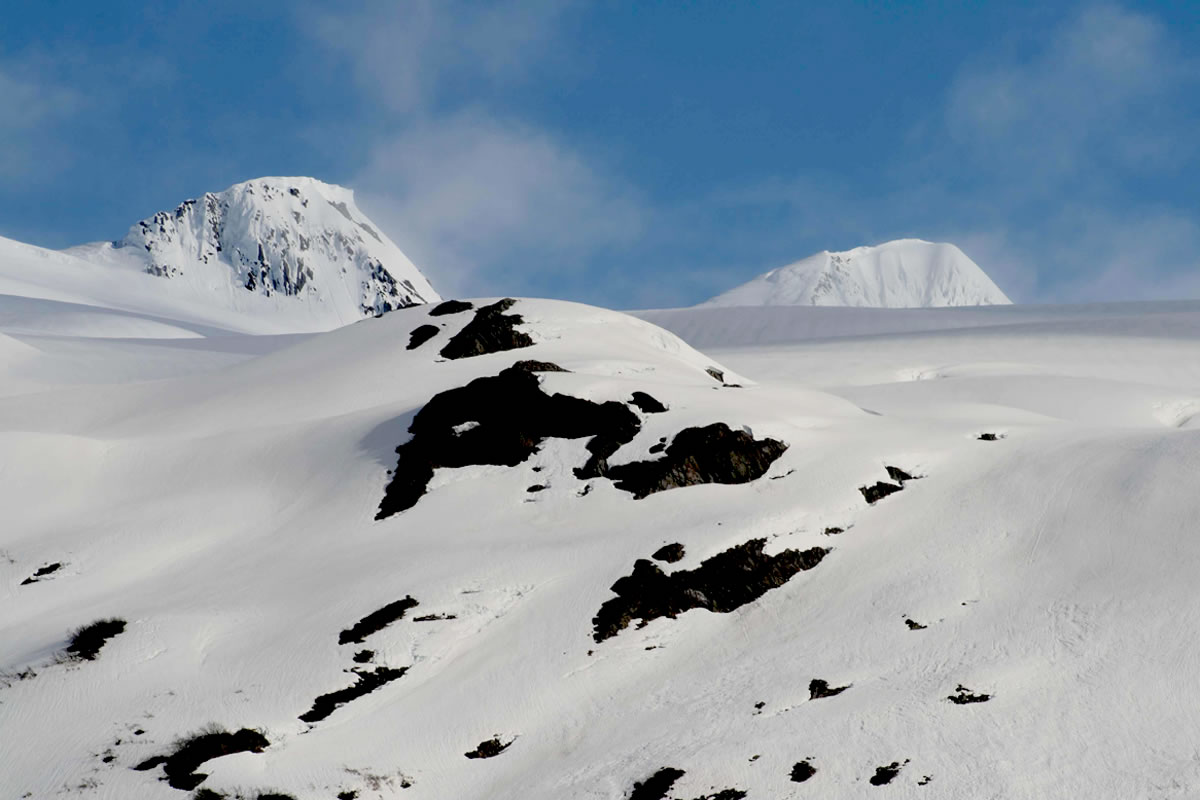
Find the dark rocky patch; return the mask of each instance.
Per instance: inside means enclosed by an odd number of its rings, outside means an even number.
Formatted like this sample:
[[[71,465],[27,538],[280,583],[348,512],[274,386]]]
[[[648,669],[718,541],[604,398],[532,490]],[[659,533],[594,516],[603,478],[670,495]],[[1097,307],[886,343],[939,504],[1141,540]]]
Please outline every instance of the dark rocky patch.
[[[638,391],[633,391],[632,396],[631,403],[645,413],[661,413],[668,410],[666,406],[650,395],[644,392]]]
[[[276,792],[259,793],[255,796],[255,800],[297,800],[293,796]]]
[[[193,790],[209,776],[195,772],[203,763],[216,758],[242,752],[260,753],[271,744],[262,733],[256,730],[244,728],[232,733],[218,729],[209,729],[180,741],[170,755],[153,757],[135,766],[134,770],[149,771],[162,764],[169,785],[176,789]]]
[[[417,348],[434,337],[440,330],[437,326],[426,324],[418,327],[410,332],[410,340],[406,349],[413,350]]]
[[[536,484],[527,488],[526,491],[528,493],[537,493],[546,490],[549,486],[542,484]]]
[[[642,782],[635,782],[632,791],[627,800],[665,800],[667,794],[678,779],[684,776],[685,772],[679,769],[664,766]]]
[[[354,663],[369,663],[374,657],[375,653],[371,650],[364,649],[354,654],[353,659]]]
[[[844,529],[840,527],[826,527],[823,531],[823,535],[829,536],[832,535],[838,535],[844,533]]]
[[[991,699],[991,694],[975,694],[961,684],[956,687],[955,693],[947,698],[953,703],[961,705],[986,702]]]
[[[903,764],[899,762],[893,762],[889,765],[877,767],[875,773],[869,780],[870,785],[880,786],[888,784],[899,774],[904,764],[908,763],[907,759]]]
[[[415,617],[413,622],[420,622],[437,621],[457,619],[457,615],[441,613],[442,614],[431,614]]]
[[[358,796],[358,792],[355,790],[346,790],[338,793],[337,800],[356,800]]]
[[[915,621],[910,618],[905,618],[905,623],[910,630],[923,630],[927,628],[927,625],[921,624]]]
[[[742,800],[748,796],[745,791],[730,788],[723,790],[711,795],[704,795],[694,799],[696,800]]]
[[[922,779],[917,782],[917,786],[923,786],[928,784],[932,780],[932,776],[926,775]]]
[[[724,372],[715,368],[710,366],[705,368],[705,371],[713,378],[720,383],[724,383]]]
[[[981,433],[977,438],[981,441],[997,441],[1005,437],[994,433]]]
[[[702,427],[684,429],[675,435],[661,459],[636,462],[609,467],[603,474],[614,481],[616,488],[632,493],[635,499],[641,499],[653,493],[679,487],[708,483],[735,484],[750,482],[764,475],[772,463],[786,451],[787,445],[780,441],[768,438],[757,440],[744,431],[734,431],[722,422]]]
[[[764,709],[766,704],[765,701],[759,701],[754,704],[755,712],[760,712]]]
[[[810,700],[825,698],[835,696],[843,692],[851,686],[849,685],[835,687],[831,687],[825,680],[819,679],[814,679],[809,683]]]
[[[859,490],[863,495],[868,504],[874,504],[875,502],[903,489],[903,486],[895,484],[883,482],[878,482],[872,486],[867,486],[859,487]]]
[[[369,693],[403,676],[408,668],[393,668],[380,666],[371,671],[356,669],[351,670],[356,677],[356,682],[350,686],[318,697],[314,700],[312,708],[298,718],[302,721],[311,723],[325,719],[337,708],[351,701]]]
[[[517,370],[528,372],[570,372],[553,362],[534,360],[521,360],[514,363],[511,368]]]
[[[902,484],[907,481],[918,479],[906,471],[894,466],[886,466],[885,468],[890,478],[898,483]]]
[[[205,787],[197,790],[192,797],[192,800],[226,800],[227,796]]]
[[[40,579],[52,574],[60,569],[64,565],[59,562],[54,562],[38,568],[33,574],[22,581],[20,585],[27,585],[38,582]]]
[[[523,323],[523,318],[517,314],[508,315],[503,314],[517,302],[511,298],[505,298],[493,304],[477,309],[474,317],[447,344],[440,352],[443,358],[455,359],[475,356],[532,346],[534,340],[527,334],[516,330],[515,326]]]
[[[816,774],[817,770],[807,759],[794,764],[790,774],[790,781],[800,783],[806,782]]]
[[[611,588],[618,595],[604,603],[593,620],[595,641],[599,642],[615,635],[634,619],[641,619],[643,624],[660,617],[672,618],[688,610],[702,608],[718,613],[727,613],[757,599],[770,590],[781,586],[798,572],[815,567],[827,553],[828,549],[816,547],[805,551],[787,550],[773,556],[763,554],[766,539],[754,539],[710,557],[694,569],[665,574],[651,560],[637,560],[630,575],[620,578]]]
[[[468,759],[482,759],[491,758],[497,756],[510,747],[514,740],[507,742],[502,742],[498,736],[493,737],[478,744],[475,749],[464,754]]]
[[[429,312],[430,316],[440,316],[454,314],[473,309],[473,304],[470,302],[451,299],[444,301],[435,307]]]
[[[71,633],[69,643],[65,649],[73,658],[81,660],[94,660],[103,646],[111,639],[125,630],[127,624],[123,619],[110,618],[96,621],[85,626],[78,628]]]
[[[681,560],[685,554],[685,547],[680,543],[673,543],[662,546],[652,556],[653,559],[668,563],[675,563]]]
[[[649,447],[647,451],[651,454],[656,454],[662,452],[666,449],[666,441],[664,436],[660,441]]]
[[[587,446],[592,455],[586,468],[598,473],[607,466],[606,459],[640,430],[640,420],[626,405],[613,401],[598,403],[561,394],[548,395],[541,390],[537,376],[527,371],[509,368],[494,376],[478,378],[465,385],[436,394],[415,416],[409,430],[413,439],[397,448],[398,464],[375,519],[382,519],[412,507],[424,493],[435,468],[486,464],[516,466],[534,453],[546,437],[571,438],[593,437]],[[478,425],[456,434],[453,428],[469,421]]]
[[[369,614],[349,628],[340,632],[339,637],[339,644],[356,643],[362,643],[366,637],[382,629],[393,622],[402,618],[408,610],[419,605],[417,601],[409,595],[402,599],[391,603]]]

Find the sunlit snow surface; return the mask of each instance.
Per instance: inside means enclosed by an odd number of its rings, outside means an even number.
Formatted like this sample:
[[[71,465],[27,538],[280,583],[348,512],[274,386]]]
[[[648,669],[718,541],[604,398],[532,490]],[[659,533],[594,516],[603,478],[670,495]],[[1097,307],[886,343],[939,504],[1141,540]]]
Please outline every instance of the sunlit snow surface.
[[[1200,795],[1197,571],[1200,566],[1200,303],[925,310],[707,308],[627,315],[564,302],[517,300],[534,347],[447,362],[436,355],[471,313],[431,317],[424,305],[321,334],[281,336],[239,334],[181,305],[110,312],[66,295],[31,300],[0,290],[0,391],[0,670],[0,797],[189,798],[134,766],[208,723],[262,729],[272,746],[206,762],[204,787],[230,794],[276,790],[306,800],[357,790],[360,798],[627,798],[632,786],[666,765],[685,771],[669,796],[689,800],[732,787],[754,798],[1185,798]],[[412,415],[435,393],[499,371],[521,358],[555,362],[571,373],[541,373],[544,389],[604,402],[644,391],[666,404],[611,461],[645,460],[652,445],[688,426],[722,422],[789,443],[789,450],[755,483],[683,487],[635,500],[605,480],[577,480],[586,440],[551,440],[523,465],[440,470],[416,506],[379,523],[373,519]],[[767,538],[767,550],[833,548],[819,565],[728,615],[695,610],[595,643],[590,622],[617,580],[667,542],[686,546],[677,571],[754,538]],[[298,719],[318,696],[349,686],[359,647],[407,674],[310,726]],[[91,662],[54,663],[72,628],[111,615],[129,623]],[[339,631],[408,594],[421,605],[359,645],[338,645]],[[858,488],[887,478],[886,465],[921,477],[870,507]],[[467,759],[464,754],[495,735],[512,745],[493,759]],[[408,352],[409,331],[424,323],[445,327],[432,341]],[[948,701],[960,684],[991,700],[962,706]],[[877,767],[904,764],[889,786],[871,785]],[[811,679],[850,689],[810,701]],[[802,785],[788,778],[801,759],[818,771]],[[21,582],[52,561],[63,568],[31,585]],[[724,386],[704,369],[725,369]]]

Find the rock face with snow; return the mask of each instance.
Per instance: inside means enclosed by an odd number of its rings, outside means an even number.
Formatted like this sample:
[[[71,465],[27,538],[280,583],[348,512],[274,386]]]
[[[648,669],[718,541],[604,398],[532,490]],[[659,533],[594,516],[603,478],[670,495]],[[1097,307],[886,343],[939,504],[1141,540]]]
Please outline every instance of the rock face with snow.
[[[259,178],[182,203],[172,211],[160,212],[133,225],[123,239],[110,244],[86,245],[71,252],[84,258],[120,262],[171,281],[187,283],[199,292],[220,295],[241,291],[272,297],[283,297],[322,308],[344,323],[440,298],[419,270],[355,205],[353,191],[309,178]]]
[[[703,306],[734,306],[794,305],[899,308],[991,305],[1006,305],[1012,302],[972,260],[953,244],[904,239],[842,252],[823,251],[787,266],[772,270],[709,300]]]

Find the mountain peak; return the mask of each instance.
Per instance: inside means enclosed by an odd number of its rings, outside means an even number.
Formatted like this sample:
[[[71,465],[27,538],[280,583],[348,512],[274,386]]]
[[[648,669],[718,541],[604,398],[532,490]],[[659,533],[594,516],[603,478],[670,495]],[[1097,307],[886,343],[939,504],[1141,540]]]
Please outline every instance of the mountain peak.
[[[1010,300],[972,260],[953,244],[930,242],[918,239],[900,239],[873,246],[862,246],[839,252],[825,250],[789,265],[769,271],[702,304],[720,306],[795,305],[846,306],[896,308],[1011,304]]]

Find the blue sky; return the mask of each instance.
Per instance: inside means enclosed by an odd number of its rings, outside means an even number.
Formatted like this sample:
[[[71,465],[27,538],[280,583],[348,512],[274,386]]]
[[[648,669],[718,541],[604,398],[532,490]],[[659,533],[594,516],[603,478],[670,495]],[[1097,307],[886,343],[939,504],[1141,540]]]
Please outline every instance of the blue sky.
[[[542,294],[625,308],[689,304],[819,249],[841,249],[906,236],[957,242],[1017,301],[1044,302],[1200,297],[1200,2],[1066,3],[551,2],[544,0],[331,3],[187,1],[168,4],[7,0],[0,35],[0,235],[53,247],[121,236],[132,222],[197,194],[260,175],[309,175],[355,188],[361,205],[447,294]]]

